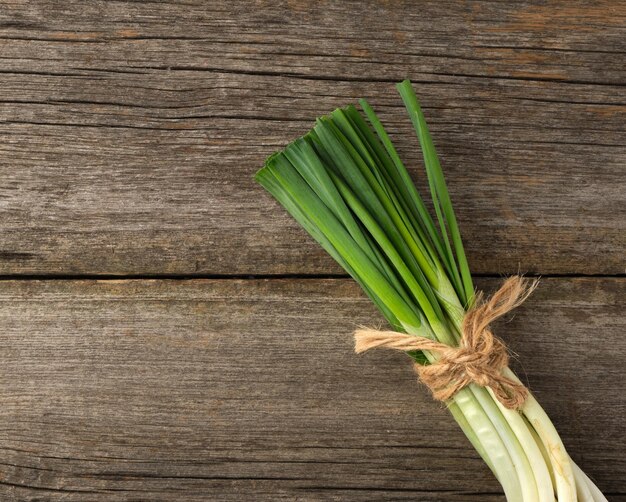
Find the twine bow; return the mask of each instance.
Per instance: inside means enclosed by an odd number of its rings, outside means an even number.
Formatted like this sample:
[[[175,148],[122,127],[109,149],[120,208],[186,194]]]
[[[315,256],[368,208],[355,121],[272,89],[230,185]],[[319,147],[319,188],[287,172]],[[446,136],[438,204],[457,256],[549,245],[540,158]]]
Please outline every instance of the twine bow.
[[[519,276],[514,276],[507,279],[492,297],[484,302],[481,293],[477,294],[474,305],[465,315],[462,325],[462,336],[458,347],[451,346],[423,337],[392,331],[382,331],[370,329],[362,329],[355,332],[355,352],[360,353],[375,348],[383,347],[403,351],[428,351],[438,355],[438,359],[429,365],[415,364],[414,368],[420,379],[432,392],[434,399],[441,401],[447,401],[459,391],[471,383],[491,389],[498,400],[508,409],[519,409],[523,404],[529,391],[518,381],[504,375],[502,370],[508,366],[509,358],[505,344],[490,331],[489,324],[523,303],[537,286],[537,281],[530,282]]]

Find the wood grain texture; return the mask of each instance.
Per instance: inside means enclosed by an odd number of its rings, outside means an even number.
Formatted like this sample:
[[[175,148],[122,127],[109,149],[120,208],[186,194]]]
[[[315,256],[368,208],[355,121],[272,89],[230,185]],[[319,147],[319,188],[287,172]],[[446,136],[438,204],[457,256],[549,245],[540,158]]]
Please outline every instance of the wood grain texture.
[[[382,320],[352,280],[4,281],[0,290],[0,499],[4,501],[239,500],[355,500],[501,501],[500,488],[446,412],[417,385],[407,357],[384,350],[361,356],[353,355],[350,333],[358,323],[372,325]],[[625,320],[626,278],[547,279],[508,323],[499,323],[496,330],[519,356],[518,368],[556,424],[570,452],[612,500],[626,500],[626,440],[624,374],[626,362]],[[481,279],[479,286],[493,291],[498,281]]]
[[[626,245],[624,55],[626,51],[626,9],[617,2],[366,1],[154,1],[0,0],[0,501],[235,501],[404,500],[490,502],[503,500],[499,486],[450,417],[418,387],[405,357],[385,352],[354,356],[348,334],[359,324],[376,324],[381,319],[350,279],[232,280],[233,275],[338,274],[342,272],[251,179],[266,156],[310,128],[316,116],[364,96],[376,107],[421,186],[417,144],[392,84],[408,76],[415,82],[444,165],[475,274],[512,273],[624,275]],[[626,501],[626,394],[624,390],[626,277],[548,279],[509,323],[496,327],[519,357],[518,369],[552,417],[572,455],[612,500]],[[187,276],[216,274],[231,280],[33,281],[24,276]],[[495,289],[497,280],[482,279],[479,286]]]
[[[364,96],[378,109],[411,166],[419,165],[416,143],[392,83],[408,76],[415,81],[447,174],[474,272],[487,274],[526,271],[547,274],[623,274],[626,241],[624,71],[626,11],[620,2],[553,2],[549,4],[473,2],[360,2],[326,1],[318,5],[303,1],[103,2],[3,0],[0,17],[0,274],[336,274],[340,270],[251,179],[267,155],[309,129],[315,116]]]

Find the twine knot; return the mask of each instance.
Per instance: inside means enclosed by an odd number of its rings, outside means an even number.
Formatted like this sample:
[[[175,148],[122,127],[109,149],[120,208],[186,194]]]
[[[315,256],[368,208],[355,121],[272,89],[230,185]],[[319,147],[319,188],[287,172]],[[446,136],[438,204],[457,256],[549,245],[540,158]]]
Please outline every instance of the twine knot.
[[[471,383],[491,389],[498,400],[508,409],[519,409],[523,404],[529,391],[518,381],[504,375],[503,370],[508,366],[509,357],[505,344],[492,333],[489,328],[490,323],[520,305],[530,295],[537,285],[537,280],[530,282],[519,276],[513,276],[506,280],[497,292],[487,301],[483,301],[482,294],[477,294],[474,305],[464,316],[460,344],[456,347],[451,346],[423,337],[392,331],[383,331],[368,329],[362,329],[355,332],[355,351],[359,353],[375,348],[381,347],[404,351],[427,351],[436,355],[437,359],[432,364],[424,365],[416,363],[414,367],[420,379],[431,391],[435,400],[446,401],[452,398],[457,392]]]

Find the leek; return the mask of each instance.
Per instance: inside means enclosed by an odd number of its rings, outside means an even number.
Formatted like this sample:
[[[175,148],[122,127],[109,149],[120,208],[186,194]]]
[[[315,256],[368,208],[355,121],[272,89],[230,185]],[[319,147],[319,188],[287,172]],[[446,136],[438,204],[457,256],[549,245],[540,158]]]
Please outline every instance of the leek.
[[[339,264],[357,281],[395,330],[414,335],[425,336],[450,345],[458,345],[463,317],[474,301],[474,288],[459,229],[440,163],[419,102],[409,81],[404,81],[397,86],[417,135],[421,148],[435,219],[431,216],[423,197],[417,190],[378,117],[366,100],[360,100],[362,113],[352,104],[319,118],[311,131],[268,158],[256,178]],[[472,384],[457,393],[448,404],[450,411],[472,444],[500,482],[509,502],[566,502],[606,500],[596,486],[571,460],[551,421],[531,394],[517,412],[505,408],[488,389]],[[435,360],[435,355],[425,352],[411,352],[411,357],[421,365]],[[505,375],[517,378],[507,367]]]

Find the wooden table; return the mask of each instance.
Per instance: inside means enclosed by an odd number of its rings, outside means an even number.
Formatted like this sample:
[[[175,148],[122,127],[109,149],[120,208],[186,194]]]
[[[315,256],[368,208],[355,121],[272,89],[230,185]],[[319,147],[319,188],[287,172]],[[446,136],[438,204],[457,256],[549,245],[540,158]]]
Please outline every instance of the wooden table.
[[[497,330],[519,357],[515,366],[555,421],[571,454],[612,500],[626,501],[626,393],[623,386],[626,362],[626,207],[624,69],[626,10],[621,2],[502,2],[189,1],[181,2],[1,0],[0,15],[0,501],[200,501],[355,500],[502,501],[501,489],[445,410],[417,385],[407,357],[382,351],[358,357],[352,353],[350,333],[357,324],[376,325],[382,319],[358,288],[251,178],[266,156],[307,130],[316,116],[364,96],[376,107],[420,183],[418,147],[393,84],[408,76],[415,82],[444,165],[478,286],[493,291],[502,276],[520,271],[545,278],[534,296]]]

